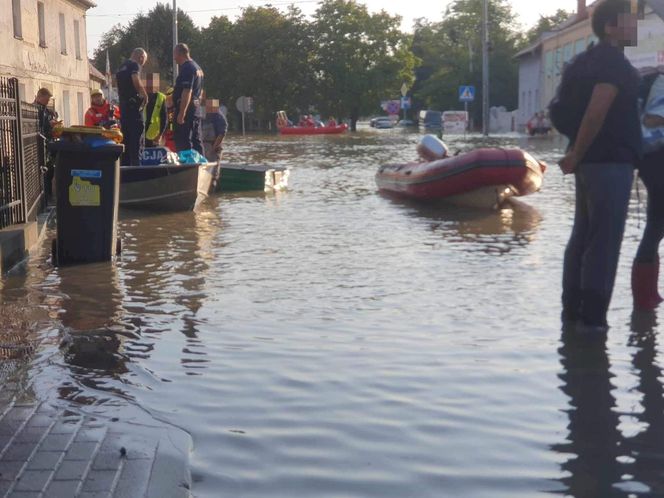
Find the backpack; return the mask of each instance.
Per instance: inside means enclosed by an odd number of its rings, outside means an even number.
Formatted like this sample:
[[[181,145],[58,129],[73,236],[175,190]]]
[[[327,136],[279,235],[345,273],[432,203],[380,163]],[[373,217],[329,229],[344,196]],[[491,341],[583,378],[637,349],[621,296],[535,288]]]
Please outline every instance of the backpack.
[[[578,55],[565,65],[560,83],[553,98],[548,107],[550,121],[556,130],[570,139],[576,137],[588,103],[587,97],[584,93],[584,86],[582,82],[588,75],[588,54],[593,49],[592,45],[588,50]]]

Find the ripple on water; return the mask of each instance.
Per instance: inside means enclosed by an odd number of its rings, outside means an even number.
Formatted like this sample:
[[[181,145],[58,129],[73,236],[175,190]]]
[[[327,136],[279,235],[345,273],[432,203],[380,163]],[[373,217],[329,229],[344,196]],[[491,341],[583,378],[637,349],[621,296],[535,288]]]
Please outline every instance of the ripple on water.
[[[550,494],[624,496],[652,493],[664,485],[656,469],[664,444],[661,411],[664,406],[656,321],[630,316],[629,265],[640,235],[636,217],[638,203],[633,200],[610,319],[614,326],[605,349],[561,340],[558,322],[561,258],[569,232],[574,202],[574,180],[562,177],[554,164],[565,148],[562,141],[505,136],[489,139],[489,145],[521,145],[550,164],[542,191],[504,210],[492,212],[425,206],[397,201],[377,194],[373,177],[379,164],[411,160],[419,135],[396,130],[335,137],[231,137],[224,156],[229,161],[281,164],[292,168],[291,189],[276,195],[238,194],[212,198],[197,212],[147,216],[121,214],[123,254],[115,264],[52,269],[46,262],[47,251],[30,264],[26,276],[14,275],[3,284],[2,300],[38,303],[74,335],[79,349],[50,363],[38,362],[31,375],[48,379],[42,396],[69,399],[102,411],[121,403],[136,404],[187,429],[194,438],[193,472],[195,496],[270,497],[530,497]],[[466,150],[488,142],[473,137],[448,139],[451,150]],[[97,357],[86,356],[85,339],[97,346]]]

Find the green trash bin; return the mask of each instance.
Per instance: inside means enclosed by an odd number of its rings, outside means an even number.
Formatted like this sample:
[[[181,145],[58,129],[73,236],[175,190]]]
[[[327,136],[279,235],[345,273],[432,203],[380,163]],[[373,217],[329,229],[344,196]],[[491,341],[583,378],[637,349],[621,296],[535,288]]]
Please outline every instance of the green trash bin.
[[[94,147],[87,144],[68,141],[58,141],[49,144],[49,149],[56,154],[55,178],[56,184],[56,206],[57,234],[52,247],[53,264],[60,265],[108,261],[116,254],[120,252],[120,245],[117,236],[120,172],[119,159],[124,150],[124,145],[106,144]]]

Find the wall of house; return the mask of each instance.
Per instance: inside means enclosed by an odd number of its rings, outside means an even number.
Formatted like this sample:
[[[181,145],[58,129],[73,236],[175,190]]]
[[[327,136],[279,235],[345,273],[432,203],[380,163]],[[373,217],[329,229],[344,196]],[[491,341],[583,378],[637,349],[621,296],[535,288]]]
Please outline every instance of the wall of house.
[[[648,9],[644,18],[638,22],[638,45],[635,47],[629,47],[625,48],[625,55],[636,68],[641,69],[647,67],[655,67],[664,65],[664,21],[657,15],[652,10]]]
[[[596,40],[591,27],[590,20],[587,19],[560,31],[549,33],[542,43],[542,65],[543,69],[541,99],[541,105],[545,108],[554,96],[560,81],[564,65],[576,55],[586,50],[589,44]]]
[[[31,102],[40,87],[47,87],[53,93],[55,109],[66,125],[82,123],[84,113],[89,106],[89,72],[88,65],[85,8],[74,0],[0,0],[0,75],[19,77],[23,99]],[[20,5],[20,33],[15,33],[14,22],[14,6]],[[43,4],[43,40],[40,34],[40,20],[38,4]],[[75,23],[78,24],[78,38],[75,34]]]
[[[523,55],[520,59],[519,64],[519,105],[516,114],[516,131],[524,131],[526,124],[533,114],[543,109],[541,102],[541,97],[540,93],[542,74],[542,64],[540,52],[536,51],[527,55]]]

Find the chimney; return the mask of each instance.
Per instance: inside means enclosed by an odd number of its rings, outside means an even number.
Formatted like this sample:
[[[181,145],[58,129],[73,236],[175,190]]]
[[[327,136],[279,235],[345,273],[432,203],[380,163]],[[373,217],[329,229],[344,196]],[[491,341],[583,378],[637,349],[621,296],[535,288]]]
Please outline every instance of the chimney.
[[[588,16],[588,12],[586,6],[586,0],[577,0],[577,20],[582,20],[587,18]]]

